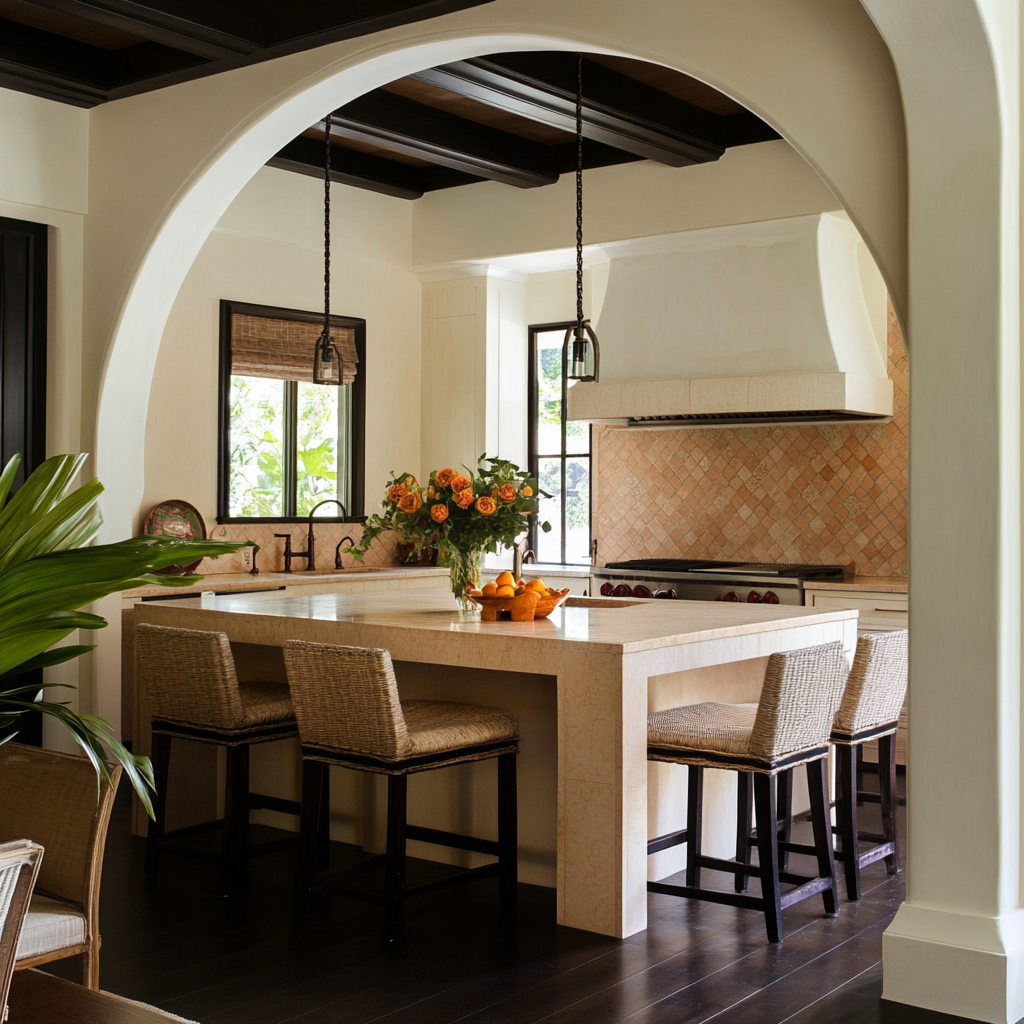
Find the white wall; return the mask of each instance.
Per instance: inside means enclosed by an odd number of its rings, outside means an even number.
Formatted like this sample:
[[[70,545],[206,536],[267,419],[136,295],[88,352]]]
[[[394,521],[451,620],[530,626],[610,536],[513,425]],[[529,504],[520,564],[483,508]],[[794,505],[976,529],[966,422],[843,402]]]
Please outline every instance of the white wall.
[[[160,501],[179,496],[195,504],[210,525],[216,515],[219,300],[226,299],[317,311],[323,305],[323,185],[317,179],[264,167],[240,193],[203,246],[175,302],[163,336],[150,401],[146,435],[145,490],[139,516]],[[408,269],[411,240],[411,203],[338,184],[332,185],[332,312],[367,319],[366,382],[366,497],[371,509],[390,469],[419,469],[420,340],[420,284]]]

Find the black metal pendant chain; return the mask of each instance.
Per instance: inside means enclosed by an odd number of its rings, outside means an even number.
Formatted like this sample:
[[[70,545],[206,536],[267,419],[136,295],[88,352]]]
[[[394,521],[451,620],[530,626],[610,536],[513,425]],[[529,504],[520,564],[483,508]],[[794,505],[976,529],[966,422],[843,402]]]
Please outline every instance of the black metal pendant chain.
[[[330,338],[330,223],[331,181],[330,177],[331,163],[331,136],[332,114],[327,114],[324,121],[325,151],[324,208],[324,326],[323,330],[325,342]]]
[[[576,253],[577,275],[577,327],[581,326],[583,321],[583,151],[582,114],[582,53],[577,53],[576,127],[577,141],[576,196]]]

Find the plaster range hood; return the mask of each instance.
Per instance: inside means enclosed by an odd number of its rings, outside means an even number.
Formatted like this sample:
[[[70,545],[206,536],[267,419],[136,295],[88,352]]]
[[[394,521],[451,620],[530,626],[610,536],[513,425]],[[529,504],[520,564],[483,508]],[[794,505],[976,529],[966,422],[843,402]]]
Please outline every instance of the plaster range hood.
[[[761,424],[883,421],[892,415],[893,389],[887,374],[887,308],[885,284],[854,227],[842,213],[827,213],[605,245],[607,264],[593,269],[595,324],[602,343],[601,381],[575,384],[568,391],[568,418],[644,429],[724,427]]]

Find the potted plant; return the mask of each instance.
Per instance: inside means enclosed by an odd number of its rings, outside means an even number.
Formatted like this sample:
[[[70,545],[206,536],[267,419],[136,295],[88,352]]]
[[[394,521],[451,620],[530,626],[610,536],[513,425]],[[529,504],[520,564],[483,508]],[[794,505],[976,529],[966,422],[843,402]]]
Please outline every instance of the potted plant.
[[[467,586],[478,582],[480,556],[486,552],[496,553],[500,546],[511,547],[527,527],[526,516],[537,514],[537,480],[509,461],[487,457],[485,453],[479,457],[476,472],[459,473],[448,467],[431,472],[427,487],[420,486],[412,474],[393,475],[385,490],[382,514],[373,514],[366,522],[360,544],[347,550],[360,560],[374,539],[384,532],[394,532],[400,544],[410,545],[416,558],[435,547],[438,552],[437,565],[450,568],[452,592],[464,607],[470,606],[466,593]],[[540,523],[542,531],[551,531],[550,523]]]
[[[97,478],[69,491],[87,456],[61,455],[50,458],[35,470],[12,497],[10,493],[21,457],[16,454],[0,474],[0,726],[9,726],[28,711],[36,710],[61,722],[92,762],[98,776],[109,779],[106,751],[120,763],[147,812],[152,816],[150,793],[154,786],[149,758],[134,755],[113,737],[111,724],[96,715],[74,712],[67,703],[44,700],[44,690],[68,684],[27,684],[17,678],[29,671],[60,664],[94,649],[94,645],[54,646],[78,629],[95,630],[108,625],[103,617],[80,609],[107,595],[142,585],[191,586],[197,579],[154,574],[164,567],[237,551],[244,543],[203,540],[185,541],[162,537],[136,537],[113,544],[91,545],[103,520],[95,503],[103,488]]]

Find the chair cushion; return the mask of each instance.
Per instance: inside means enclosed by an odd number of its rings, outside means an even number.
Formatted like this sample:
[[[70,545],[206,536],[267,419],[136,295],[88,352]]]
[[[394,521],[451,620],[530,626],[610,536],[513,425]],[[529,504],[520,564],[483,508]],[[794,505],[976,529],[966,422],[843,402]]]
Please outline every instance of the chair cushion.
[[[20,934],[17,952],[17,959],[31,958],[77,945],[86,942],[86,919],[84,913],[72,905],[34,893]]]
[[[425,700],[411,700],[401,702],[411,747],[408,757],[416,757],[438,754],[465,748],[516,740],[519,733],[517,719],[496,708],[456,702]]]
[[[708,702],[699,704],[682,706],[648,714],[648,746],[663,749],[675,749],[725,755],[742,755],[747,754],[757,711],[758,704],[731,704]]]
[[[251,727],[293,722],[295,718],[290,691],[287,683],[267,681],[238,682],[242,708],[242,716],[244,727]]]

